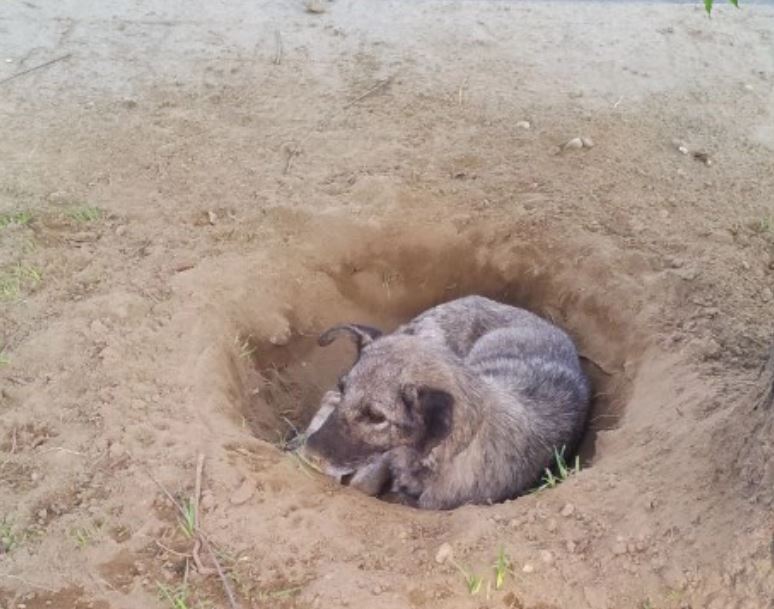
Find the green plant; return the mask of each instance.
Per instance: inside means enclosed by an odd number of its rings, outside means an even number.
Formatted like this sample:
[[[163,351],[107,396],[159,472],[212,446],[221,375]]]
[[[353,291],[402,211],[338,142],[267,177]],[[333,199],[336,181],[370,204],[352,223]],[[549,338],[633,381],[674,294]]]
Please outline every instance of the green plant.
[[[21,292],[23,288],[35,286],[41,281],[41,272],[35,267],[20,263],[6,271],[0,271],[0,300],[13,300],[17,298]]]
[[[504,548],[501,547],[496,561],[494,565],[495,573],[495,589],[500,590],[504,584],[506,575],[511,571],[511,561],[505,553]]]
[[[187,586],[183,585],[173,588],[157,582],[159,593],[161,599],[168,602],[173,609],[190,609],[189,592]]]
[[[711,14],[714,4],[714,0],[704,0],[705,11],[706,10],[709,16]],[[738,0],[728,0],[729,3],[733,5],[737,8],[739,8],[738,4]]]
[[[71,535],[77,545],[81,550],[87,547],[91,541],[91,534],[87,529],[78,527],[71,530]]]
[[[33,217],[31,212],[27,211],[19,211],[15,212],[7,212],[0,214],[0,228],[4,228],[12,224],[21,225],[27,225],[32,221]]]
[[[179,521],[180,528],[189,539],[193,538],[196,531],[196,506],[192,498],[182,501],[182,516]]]
[[[469,572],[453,559],[450,561],[464,578],[469,594],[476,595],[480,591],[484,581],[483,577]]]
[[[18,534],[14,530],[11,520],[5,515],[0,522],[0,555],[8,553],[20,545],[21,540]]]
[[[573,466],[569,468],[564,456],[565,448],[563,445],[560,451],[554,448],[554,458],[556,470],[556,474],[549,468],[545,468],[545,473],[541,479],[541,483],[537,490],[544,490],[548,488],[553,488],[566,480],[572,475],[580,472],[580,465],[579,456],[576,455]]]
[[[102,210],[94,206],[82,205],[84,206],[73,207],[66,212],[68,217],[79,223],[86,223],[98,220],[102,217]]]
[[[5,352],[4,351],[0,351],[0,367],[6,366],[10,364],[11,360],[9,356],[5,354]]]

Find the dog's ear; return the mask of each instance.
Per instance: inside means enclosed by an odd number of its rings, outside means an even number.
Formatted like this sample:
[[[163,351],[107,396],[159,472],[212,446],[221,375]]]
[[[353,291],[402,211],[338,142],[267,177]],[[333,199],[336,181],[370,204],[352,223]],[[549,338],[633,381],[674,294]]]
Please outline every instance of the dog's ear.
[[[443,390],[425,386],[418,387],[408,383],[401,388],[401,398],[411,416],[422,423],[424,431],[422,436],[419,440],[420,444],[420,452],[427,452],[444,440],[451,432],[453,421],[454,399],[451,394]]]
[[[335,341],[339,336],[346,335],[350,337],[355,343],[359,353],[363,348],[371,343],[382,335],[382,331],[374,327],[356,324],[345,324],[332,327],[322,333],[318,339],[318,344],[323,347],[328,345]]]

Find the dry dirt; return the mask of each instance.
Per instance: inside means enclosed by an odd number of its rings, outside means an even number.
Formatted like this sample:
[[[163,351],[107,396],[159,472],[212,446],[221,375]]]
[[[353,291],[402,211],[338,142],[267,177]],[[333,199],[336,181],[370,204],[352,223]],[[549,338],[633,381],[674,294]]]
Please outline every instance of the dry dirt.
[[[0,85],[0,608],[124,609],[229,607],[223,585],[206,550],[196,551],[168,494],[184,504],[196,496],[196,458],[204,456],[199,520],[241,607],[764,609],[774,607],[774,413],[766,391],[774,374],[762,372],[774,333],[774,7],[762,3],[720,8],[710,21],[698,6],[680,4],[505,2],[322,2],[323,13],[304,12],[302,2],[161,2],[41,3],[36,0],[0,6],[0,77],[67,55],[63,60]],[[366,497],[322,479],[280,450],[295,426],[304,425],[321,393],[352,357],[345,346],[317,349],[314,336],[332,322],[352,320],[391,326],[442,300],[473,291],[528,307],[558,322],[576,338],[594,382],[595,400],[580,471],[558,486],[499,505],[426,513]],[[501,548],[512,564],[501,589],[496,589],[494,563]],[[557,152],[560,145],[574,137],[592,138],[594,147]],[[461,570],[484,578],[478,594],[470,594]],[[441,545],[449,543],[453,560],[434,560]]]

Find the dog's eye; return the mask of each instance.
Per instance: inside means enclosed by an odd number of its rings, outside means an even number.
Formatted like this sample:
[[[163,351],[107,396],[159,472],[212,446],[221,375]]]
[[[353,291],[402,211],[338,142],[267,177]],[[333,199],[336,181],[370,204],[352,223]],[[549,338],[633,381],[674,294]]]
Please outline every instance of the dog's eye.
[[[369,406],[368,406],[363,409],[362,413],[363,419],[369,423],[374,425],[378,425],[383,423],[387,420],[385,416],[381,413],[377,411]]]

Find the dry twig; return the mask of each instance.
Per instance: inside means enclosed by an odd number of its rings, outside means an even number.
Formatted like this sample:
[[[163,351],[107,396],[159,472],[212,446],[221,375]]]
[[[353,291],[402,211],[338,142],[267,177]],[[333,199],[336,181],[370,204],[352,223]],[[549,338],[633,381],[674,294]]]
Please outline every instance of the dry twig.
[[[22,76],[49,66],[61,61],[65,60],[71,57],[71,53],[62,56],[32,67],[22,71],[16,73],[0,80],[0,85],[10,81]]]

